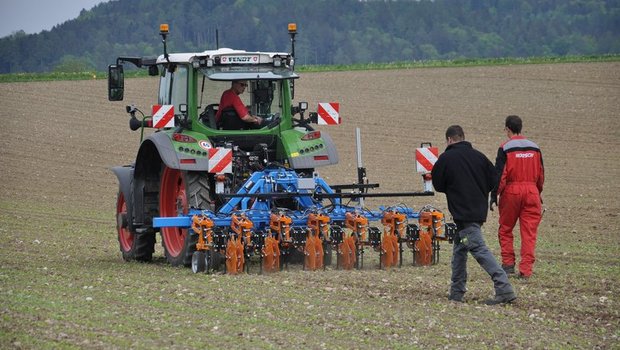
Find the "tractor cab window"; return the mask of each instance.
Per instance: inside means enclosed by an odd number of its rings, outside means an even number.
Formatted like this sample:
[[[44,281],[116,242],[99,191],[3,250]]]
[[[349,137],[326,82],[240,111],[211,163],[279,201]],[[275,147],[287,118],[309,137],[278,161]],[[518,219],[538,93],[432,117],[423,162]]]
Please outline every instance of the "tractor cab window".
[[[270,80],[257,80],[250,82],[251,90],[251,97],[252,103],[251,114],[261,116],[259,117],[267,118],[281,112],[281,105],[280,92],[279,88],[280,84],[276,81]]]
[[[187,88],[188,70],[186,66],[180,65],[174,65],[170,64],[167,68],[162,70],[160,77],[159,96],[158,103],[161,105],[166,105],[170,104],[174,106],[175,113],[179,113],[181,104],[187,104]]]
[[[282,114],[281,83],[279,80],[262,80],[240,79],[248,81],[248,85],[243,93],[238,95],[243,103],[251,114],[255,116],[259,116],[265,120],[270,120]],[[199,88],[198,104],[200,119],[204,124],[212,128],[216,128],[215,119],[215,115],[218,109],[222,94],[227,90],[231,89],[232,84],[232,80],[210,80],[206,75],[201,75],[198,80]]]

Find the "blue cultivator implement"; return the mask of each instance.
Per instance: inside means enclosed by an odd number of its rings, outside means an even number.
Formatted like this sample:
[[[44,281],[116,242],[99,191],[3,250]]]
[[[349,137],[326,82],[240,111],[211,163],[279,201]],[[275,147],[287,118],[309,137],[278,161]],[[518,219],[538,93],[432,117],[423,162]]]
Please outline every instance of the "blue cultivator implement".
[[[363,268],[364,249],[369,247],[379,253],[379,267],[402,266],[405,246],[412,251],[412,261],[414,265],[429,265],[438,262],[440,240],[451,240],[455,229],[454,224],[445,224],[443,213],[430,207],[424,207],[419,212],[404,206],[389,207],[374,211],[358,206],[344,205],[342,199],[351,199],[359,203],[364,197],[431,196],[434,192],[376,193],[361,192],[370,187],[379,185],[357,184],[331,187],[315,173],[312,178],[301,178],[295,171],[282,167],[268,167],[261,171],[254,172],[236,194],[222,195],[230,199],[216,212],[192,207],[186,215],[154,218],[153,226],[159,228],[168,227],[191,228],[190,234],[198,236],[195,252],[192,257],[192,271],[197,272],[210,272],[218,269],[223,264],[228,275],[250,270],[249,258],[255,257],[259,261],[260,271],[271,272],[282,268],[290,261],[303,257],[303,269],[316,270],[331,264],[332,254],[336,253],[336,268],[344,269]],[[278,199],[287,199],[287,208],[277,207],[273,202]],[[342,193],[343,189],[355,188],[358,192]],[[371,226],[370,222],[381,222],[382,228]]]

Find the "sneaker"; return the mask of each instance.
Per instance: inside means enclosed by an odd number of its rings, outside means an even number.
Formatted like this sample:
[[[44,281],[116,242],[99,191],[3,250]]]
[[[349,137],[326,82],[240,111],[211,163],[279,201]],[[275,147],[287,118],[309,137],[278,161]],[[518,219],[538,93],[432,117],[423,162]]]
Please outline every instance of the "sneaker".
[[[510,293],[508,294],[501,295],[497,295],[492,299],[486,300],[485,303],[486,305],[490,305],[507,304],[512,303],[517,298],[515,294],[514,293]]]
[[[448,298],[448,300],[461,303],[464,303],[463,296],[464,295],[458,294],[450,294]]]
[[[521,273],[519,273],[516,277],[517,279],[525,281],[529,280],[530,276],[527,276]]]
[[[515,274],[515,266],[513,265],[502,265],[502,269],[504,270],[507,275]]]

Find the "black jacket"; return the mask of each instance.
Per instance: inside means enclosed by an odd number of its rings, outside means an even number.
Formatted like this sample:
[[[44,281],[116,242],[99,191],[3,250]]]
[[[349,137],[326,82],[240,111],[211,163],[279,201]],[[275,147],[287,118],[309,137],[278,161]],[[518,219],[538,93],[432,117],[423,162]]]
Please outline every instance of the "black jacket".
[[[497,179],[494,166],[486,156],[472,147],[471,143],[462,141],[448,146],[443,154],[439,157],[432,170],[432,182],[436,191],[445,193],[447,197],[448,207],[453,218],[457,222],[485,222],[487,217],[489,192],[496,187]]]

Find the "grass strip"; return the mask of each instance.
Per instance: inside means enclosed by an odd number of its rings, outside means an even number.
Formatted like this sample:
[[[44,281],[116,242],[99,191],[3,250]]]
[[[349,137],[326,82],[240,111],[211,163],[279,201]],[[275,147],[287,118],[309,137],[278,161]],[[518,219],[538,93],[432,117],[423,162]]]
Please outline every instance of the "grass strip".
[[[297,71],[302,72],[354,71],[367,70],[381,70],[448,67],[495,66],[506,65],[529,64],[574,63],[615,62],[620,61],[620,54],[608,54],[604,55],[588,55],[578,56],[574,55],[562,56],[534,57],[479,58],[463,58],[448,60],[423,60],[381,63],[372,63],[341,65],[300,65],[296,67]],[[86,71],[69,73],[61,72],[23,73],[0,74],[0,83],[46,81],[86,80],[95,79],[107,79],[107,72]],[[126,69],[125,78],[148,77],[148,72],[143,69]]]

